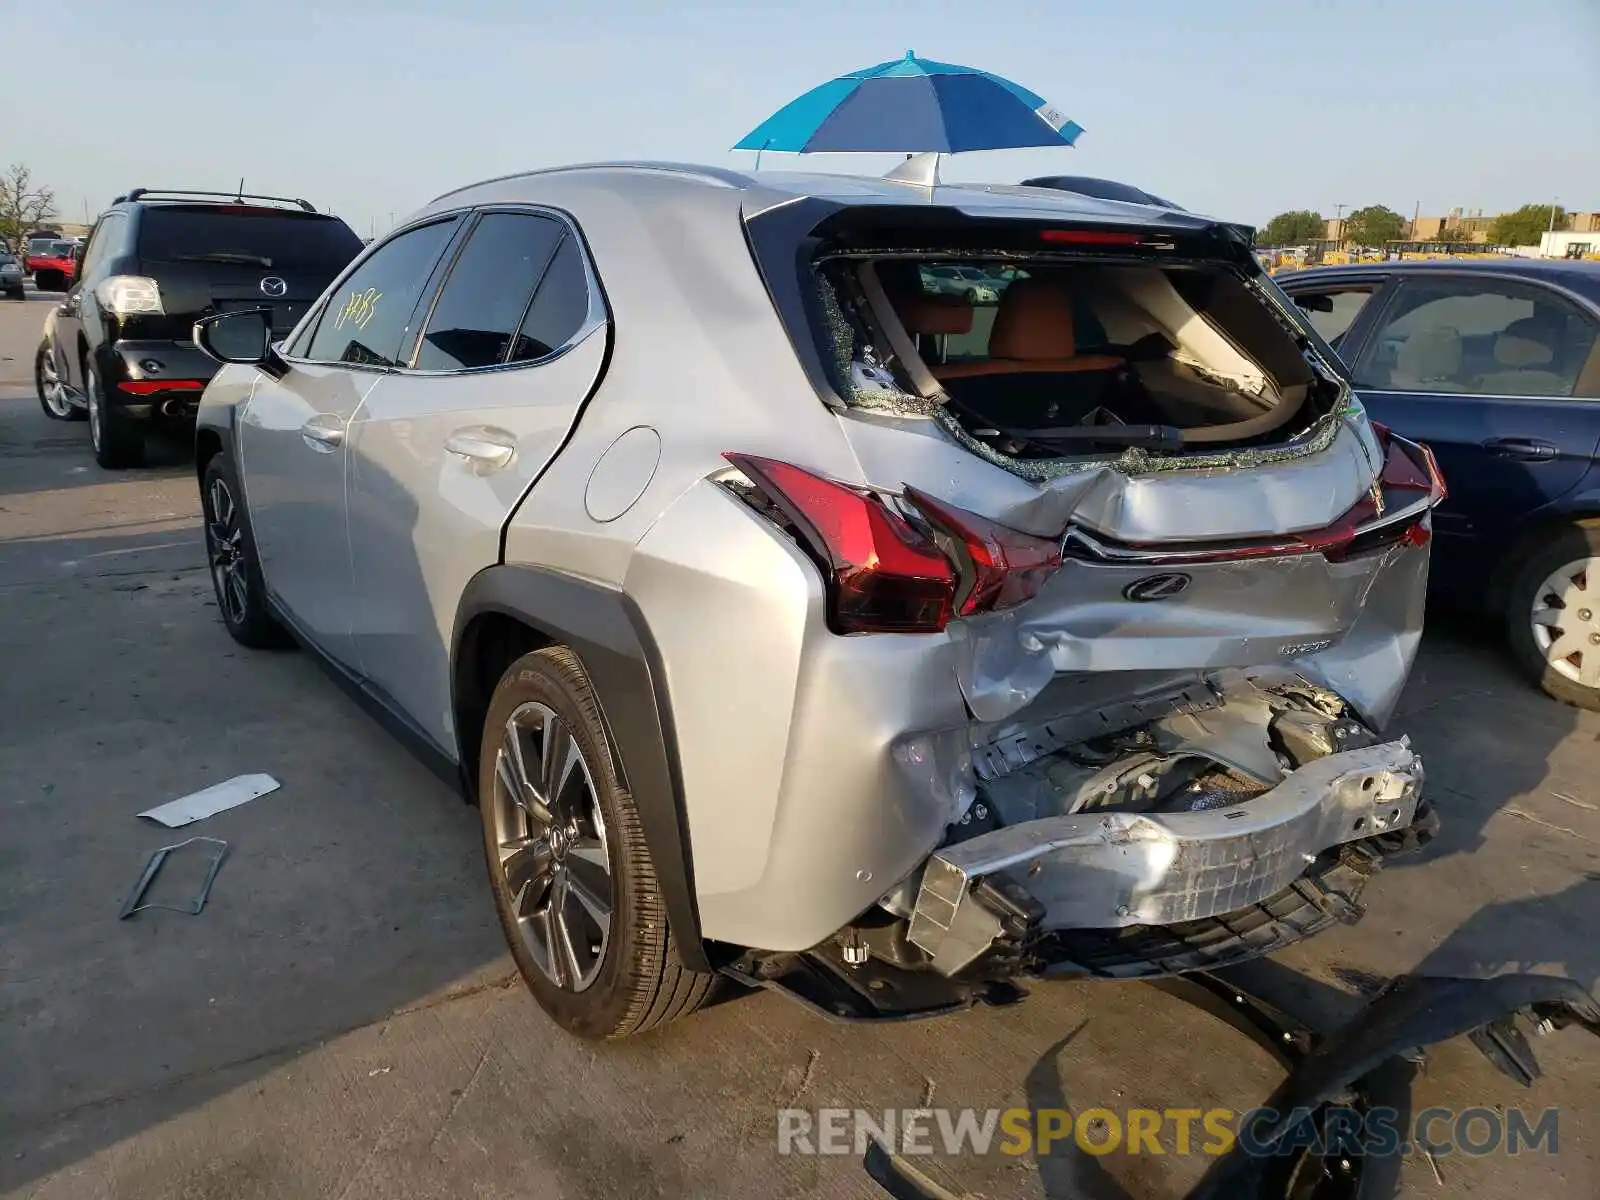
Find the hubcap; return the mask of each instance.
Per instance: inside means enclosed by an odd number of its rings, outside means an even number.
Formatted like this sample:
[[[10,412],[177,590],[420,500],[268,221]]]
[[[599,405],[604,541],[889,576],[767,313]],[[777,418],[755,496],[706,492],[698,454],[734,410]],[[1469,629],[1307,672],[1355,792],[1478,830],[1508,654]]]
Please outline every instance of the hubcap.
[[[537,702],[520,705],[507,720],[496,755],[494,795],[490,799],[498,863],[522,940],[541,973],[561,988],[579,993],[591,986],[598,974],[608,945],[614,904],[609,858],[608,835],[590,769],[572,732],[550,708]]]
[[[59,417],[69,416],[71,406],[54,364],[53,357],[47,350],[41,350],[39,357],[39,377],[40,389],[44,402],[52,414]]]
[[[1530,615],[1534,640],[1551,668],[1567,678],[1585,687],[1600,688],[1600,620],[1596,620],[1596,608],[1600,608],[1600,558],[1586,558],[1570,562],[1551,574],[1537,590]]]
[[[241,624],[245,620],[248,600],[246,562],[238,511],[225,480],[214,477],[207,489],[205,534],[215,588],[226,618],[232,626]]]

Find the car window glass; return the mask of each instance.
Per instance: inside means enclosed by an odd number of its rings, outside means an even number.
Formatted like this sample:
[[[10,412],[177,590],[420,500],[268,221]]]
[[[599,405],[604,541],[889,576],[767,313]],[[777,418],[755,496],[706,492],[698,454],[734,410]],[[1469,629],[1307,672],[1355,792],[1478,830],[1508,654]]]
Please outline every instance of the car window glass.
[[[489,213],[479,221],[453,267],[433,309],[414,364],[418,370],[456,370],[494,365],[504,362],[513,337],[528,310],[529,301],[566,229],[558,221],[529,214]]]
[[[404,232],[381,246],[335,289],[325,305],[317,330],[311,340],[305,356],[316,361],[385,366],[395,366],[398,349],[411,323],[420,295],[436,262],[456,228],[456,217]]]
[[[566,345],[585,324],[590,306],[587,275],[582,254],[576,239],[569,233],[562,242],[544,275],[519,331],[510,361],[528,361],[544,357]]]
[[[1427,393],[1520,396],[1572,396],[1578,376],[1595,342],[1596,326],[1563,298],[1536,288],[1496,280],[1444,279],[1407,283],[1354,373],[1357,386]]]
[[[1301,308],[1307,321],[1326,342],[1336,350],[1340,348],[1341,341],[1371,297],[1371,291],[1363,289],[1328,293],[1315,293],[1332,301],[1332,311],[1321,311]]]
[[[199,206],[179,205],[148,205],[139,218],[136,250],[141,260],[162,262],[219,260],[243,262],[284,275],[300,275],[329,280],[352,261],[363,248],[360,239],[344,222],[329,215],[255,208],[250,206]]]
[[[119,238],[123,218],[118,214],[109,214],[103,218],[92,234],[82,264],[82,274],[86,275],[99,266],[106,257],[110,246]]]

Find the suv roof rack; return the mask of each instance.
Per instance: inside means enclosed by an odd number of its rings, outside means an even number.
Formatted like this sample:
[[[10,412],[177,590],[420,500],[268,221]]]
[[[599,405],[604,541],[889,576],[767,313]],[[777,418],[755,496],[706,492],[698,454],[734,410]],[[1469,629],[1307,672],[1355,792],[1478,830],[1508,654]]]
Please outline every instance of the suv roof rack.
[[[317,213],[316,208],[305,199],[274,196],[254,193],[200,190],[135,188],[115,198],[112,203],[134,202],[145,199],[163,200],[177,198],[205,198],[218,201],[233,201],[238,202],[246,200],[267,201],[289,206],[295,206],[306,212]]]

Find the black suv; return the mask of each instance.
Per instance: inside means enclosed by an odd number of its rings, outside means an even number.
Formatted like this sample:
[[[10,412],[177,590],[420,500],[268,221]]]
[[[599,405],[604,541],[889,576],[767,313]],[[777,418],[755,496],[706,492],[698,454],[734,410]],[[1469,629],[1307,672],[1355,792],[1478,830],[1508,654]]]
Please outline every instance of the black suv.
[[[195,346],[191,330],[198,318],[235,309],[270,308],[274,335],[286,335],[308,307],[362,249],[361,239],[340,219],[318,211],[306,201],[258,195],[136,189],[118,197],[98,219],[84,250],[76,282],[48,321],[35,365],[40,402],[48,416],[63,420],[88,419],[95,460],[107,469],[141,464],[146,428],[153,420],[192,422],[201,393],[218,365]]]

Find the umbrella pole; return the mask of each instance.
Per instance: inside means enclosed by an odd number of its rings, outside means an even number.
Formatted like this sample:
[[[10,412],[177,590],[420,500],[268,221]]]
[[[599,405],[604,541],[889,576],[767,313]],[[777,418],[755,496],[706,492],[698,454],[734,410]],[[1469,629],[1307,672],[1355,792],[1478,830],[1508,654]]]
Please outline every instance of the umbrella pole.
[[[886,173],[886,178],[925,187],[933,187],[939,184],[939,161],[942,154],[935,152],[908,155],[904,161]]]

